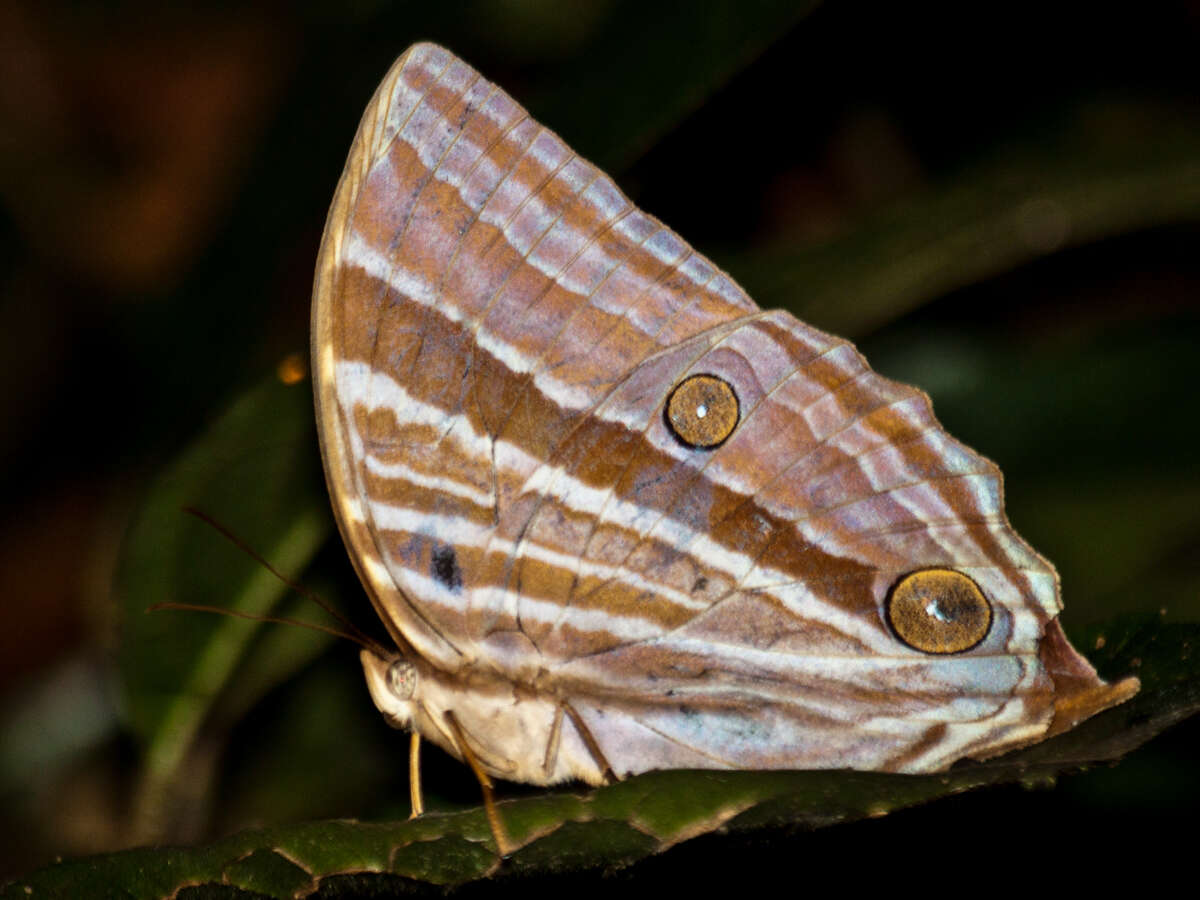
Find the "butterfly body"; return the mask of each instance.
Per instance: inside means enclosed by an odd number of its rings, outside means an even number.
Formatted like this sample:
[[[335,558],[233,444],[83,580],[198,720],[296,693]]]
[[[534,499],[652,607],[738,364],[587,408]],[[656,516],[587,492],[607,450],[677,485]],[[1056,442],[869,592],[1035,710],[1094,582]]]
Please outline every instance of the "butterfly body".
[[[663,768],[845,768],[924,772],[1040,739],[1132,694],[1137,682],[1106,686],[1061,635],[1057,575],[1007,524],[998,468],[942,431],[924,393],[875,374],[852,346],[779,311],[761,311],[728,276],[624,197],[614,183],[448,50],[422,43],[400,57],[368,108],[330,212],[314,290],[313,349],[318,418],[335,514],[362,579],[403,658],[363,654],[371,696],[388,717],[463,757],[463,742],[490,774],[537,784]]]

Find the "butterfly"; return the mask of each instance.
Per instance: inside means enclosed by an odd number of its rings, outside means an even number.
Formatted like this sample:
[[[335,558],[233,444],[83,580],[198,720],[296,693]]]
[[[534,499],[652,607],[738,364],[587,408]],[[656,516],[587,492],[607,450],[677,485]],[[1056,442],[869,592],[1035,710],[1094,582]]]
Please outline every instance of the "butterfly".
[[[478,774],[543,785],[575,778],[594,784],[658,768],[844,768],[923,773],[1042,740],[1137,693],[1137,679],[1105,684],[1062,634],[1056,570],[1017,535],[1005,518],[999,468],[944,432],[924,392],[877,375],[851,344],[777,311],[763,311],[724,273],[659,221],[636,208],[607,176],[575,153],[499,88],[444,48],[425,43],[407,49],[383,80],[364,115],[329,212],[313,289],[312,354],[319,433],[335,515],[355,566],[398,651],[361,654],[371,696],[386,718],[467,761]]]

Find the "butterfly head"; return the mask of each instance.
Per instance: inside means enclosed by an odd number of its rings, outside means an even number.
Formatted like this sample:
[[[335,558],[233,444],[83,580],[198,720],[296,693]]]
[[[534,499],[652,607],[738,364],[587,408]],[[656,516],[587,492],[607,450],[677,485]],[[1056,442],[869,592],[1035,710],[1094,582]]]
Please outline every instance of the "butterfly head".
[[[419,680],[416,667],[401,656],[383,657],[365,648],[360,654],[370,695],[378,708],[393,727],[408,728],[412,726],[416,707],[414,700]]]

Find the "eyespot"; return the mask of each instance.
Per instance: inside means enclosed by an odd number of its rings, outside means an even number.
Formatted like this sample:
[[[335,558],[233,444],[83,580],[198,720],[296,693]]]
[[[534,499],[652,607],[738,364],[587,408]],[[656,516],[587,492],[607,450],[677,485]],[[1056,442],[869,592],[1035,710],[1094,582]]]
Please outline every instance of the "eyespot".
[[[951,654],[966,651],[979,644],[989,632],[993,616],[990,603],[973,580],[959,572],[947,569],[928,569],[911,573],[898,580],[890,591],[886,605],[886,617],[893,631],[902,642],[916,650],[933,654]]]
[[[731,385],[716,376],[700,374],[688,377],[676,385],[668,397],[664,412],[666,423],[673,435],[686,446],[702,449],[716,448],[729,437],[738,423],[740,413],[738,399]]]

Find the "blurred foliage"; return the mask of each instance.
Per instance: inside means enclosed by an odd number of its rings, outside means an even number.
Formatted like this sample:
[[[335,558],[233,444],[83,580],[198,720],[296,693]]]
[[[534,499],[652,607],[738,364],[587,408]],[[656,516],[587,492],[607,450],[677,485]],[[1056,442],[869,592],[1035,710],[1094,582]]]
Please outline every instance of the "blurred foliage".
[[[143,748],[142,777],[135,812],[134,833],[151,839],[187,815],[179,811],[212,789],[212,765],[196,759],[195,746],[204,721],[219,731],[230,727],[274,687],[300,669],[328,644],[328,634],[274,630],[255,643],[263,622],[208,613],[198,618],[175,611],[147,609],[152,603],[205,605],[253,616],[278,615],[289,588],[247,553],[227,560],[232,546],[206,522],[180,513],[193,505],[284,571],[297,571],[309,564],[332,530],[323,488],[308,384],[284,386],[273,376],[266,384],[243,395],[154,482],[127,535],[115,586],[123,625],[117,659],[125,720]],[[236,672],[236,694],[225,696]],[[299,612],[314,618],[309,600]],[[185,798],[169,796],[184,788]]]
[[[1195,348],[1200,345],[1200,74],[1193,65],[1200,18],[1185,1],[1110,13],[1014,3],[883,8],[878,4],[594,2],[565,5],[539,0],[452,4],[310,3],[286,9],[217,4],[187,11],[134,2],[41,7],[19,0],[0,9],[0,289],[3,306],[0,449],[5,492],[0,578],[9,613],[1,650],[0,785],[5,872],[149,838],[191,842],[259,826],[334,815],[386,820],[407,815],[405,740],[383,725],[364,692],[354,652],[312,632],[181,612],[141,613],[158,598],[318,619],[319,613],[178,507],[197,503],[280,568],[339,603],[360,626],[376,627],[328,519],[305,383],[286,388],[266,373],[307,344],[308,292],[325,212],[362,108],[393,58],[418,38],[444,43],[510,92],[585,155],[603,164],[634,199],[736,275],[763,305],[787,307],[815,325],[853,336],[878,370],[928,389],[948,430],[1001,463],[1014,525],[1061,569],[1068,630],[1087,652],[1098,646],[1097,626],[1127,612],[1178,623],[1200,621],[1200,487]],[[997,789],[802,837],[705,836],[632,868],[637,877],[709,883],[715,859],[730,859],[766,880],[801,852],[823,864],[866,857],[899,865],[934,842],[949,855],[1000,842],[1029,821],[1100,845],[1110,830],[1162,846],[1200,799],[1194,720],[1109,768],[1066,779],[1052,792]],[[432,752],[425,765],[434,809],[475,804],[474,780],[457,764]]]

